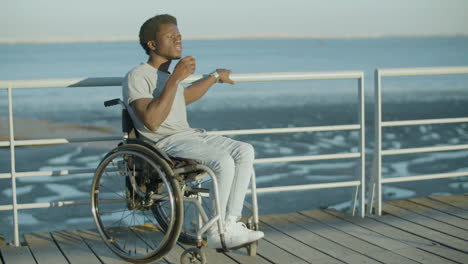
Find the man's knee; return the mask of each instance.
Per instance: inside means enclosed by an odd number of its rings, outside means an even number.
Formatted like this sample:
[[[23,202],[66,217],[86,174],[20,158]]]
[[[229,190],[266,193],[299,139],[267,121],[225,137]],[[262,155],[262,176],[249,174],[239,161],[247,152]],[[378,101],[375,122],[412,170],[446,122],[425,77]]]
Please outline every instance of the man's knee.
[[[255,157],[255,151],[252,145],[248,143],[243,142],[239,142],[239,155],[238,159],[235,160],[240,161],[253,161]]]
[[[234,160],[230,155],[226,154],[222,154],[216,159],[212,161],[213,166],[212,167],[212,168],[215,172],[217,174],[220,176],[228,175],[232,175],[233,177],[235,170],[235,164]]]

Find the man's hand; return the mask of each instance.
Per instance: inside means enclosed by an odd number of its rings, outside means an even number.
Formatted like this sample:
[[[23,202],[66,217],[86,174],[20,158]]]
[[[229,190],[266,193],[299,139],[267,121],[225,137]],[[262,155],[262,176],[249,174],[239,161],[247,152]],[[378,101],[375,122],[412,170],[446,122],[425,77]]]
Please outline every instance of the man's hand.
[[[196,68],[195,62],[195,58],[190,56],[187,56],[180,60],[175,67],[173,74],[172,74],[175,79],[176,77],[176,80],[181,81],[185,79],[189,76],[195,72],[195,66]]]
[[[230,79],[230,75],[232,72],[231,70],[223,69],[218,69],[216,70],[219,75],[219,82],[222,83],[228,83],[233,85],[237,83],[236,82]]]

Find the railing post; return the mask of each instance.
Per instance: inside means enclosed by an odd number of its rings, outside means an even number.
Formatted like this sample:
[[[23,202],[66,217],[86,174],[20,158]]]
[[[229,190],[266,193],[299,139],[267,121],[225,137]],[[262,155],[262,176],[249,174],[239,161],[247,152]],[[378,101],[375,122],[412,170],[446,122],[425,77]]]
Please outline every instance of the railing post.
[[[365,150],[365,100],[364,77],[363,72],[361,76],[358,80],[358,99],[360,104],[359,113],[359,123],[361,127],[360,132],[359,151],[361,154],[360,164],[361,188],[360,193],[361,191],[360,200],[360,216],[363,217],[365,216],[365,191],[366,186],[365,181],[366,183],[365,174],[365,157],[366,159]]]
[[[382,155],[381,151],[382,149],[381,142],[382,126],[382,122],[381,81],[381,76],[378,68],[375,72],[375,103],[374,110],[375,118],[374,122],[375,126],[374,133],[374,150],[372,167],[371,176],[371,181],[369,193],[369,199],[370,203],[369,208],[369,215],[373,214],[372,213],[373,206],[376,201],[375,214],[379,216],[381,215],[382,199],[382,186],[381,175]]]
[[[14,130],[13,114],[13,110],[12,103],[13,105],[12,96],[12,87],[11,84],[8,88],[8,101],[9,123],[9,129],[10,151],[10,172],[11,178],[12,194],[13,214],[14,236],[14,246],[20,246],[19,239],[18,213],[17,203],[16,188],[16,178],[15,153]]]

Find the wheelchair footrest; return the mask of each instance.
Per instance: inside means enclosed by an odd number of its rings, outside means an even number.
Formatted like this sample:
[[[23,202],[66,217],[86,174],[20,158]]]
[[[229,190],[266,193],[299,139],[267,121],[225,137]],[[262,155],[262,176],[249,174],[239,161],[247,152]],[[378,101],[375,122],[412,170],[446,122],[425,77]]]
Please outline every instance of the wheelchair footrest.
[[[191,188],[187,187],[185,191],[189,193],[197,194],[198,193],[209,193],[210,191],[210,189],[206,188],[190,187]]]

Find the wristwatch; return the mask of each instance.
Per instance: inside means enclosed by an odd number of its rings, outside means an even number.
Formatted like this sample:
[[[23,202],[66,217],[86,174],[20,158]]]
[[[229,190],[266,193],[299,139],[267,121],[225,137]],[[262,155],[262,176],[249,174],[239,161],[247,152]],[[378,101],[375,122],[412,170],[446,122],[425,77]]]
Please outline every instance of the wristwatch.
[[[220,78],[219,74],[216,70],[209,75],[212,76],[216,79],[216,82],[219,82],[219,78]]]

